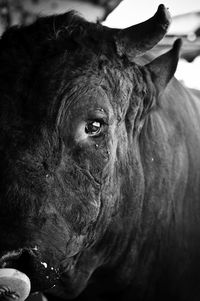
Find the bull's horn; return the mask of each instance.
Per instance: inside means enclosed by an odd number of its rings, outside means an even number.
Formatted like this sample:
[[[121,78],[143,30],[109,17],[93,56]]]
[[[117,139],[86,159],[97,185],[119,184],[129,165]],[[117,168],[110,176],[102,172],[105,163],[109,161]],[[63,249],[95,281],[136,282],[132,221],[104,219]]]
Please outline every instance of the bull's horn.
[[[165,35],[170,24],[171,19],[170,15],[168,11],[162,3],[158,8],[154,16],[144,22],[138,24],[118,31],[115,36],[115,39],[118,53],[120,56],[125,55],[129,57],[134,57],[140,55],[154,47]]]

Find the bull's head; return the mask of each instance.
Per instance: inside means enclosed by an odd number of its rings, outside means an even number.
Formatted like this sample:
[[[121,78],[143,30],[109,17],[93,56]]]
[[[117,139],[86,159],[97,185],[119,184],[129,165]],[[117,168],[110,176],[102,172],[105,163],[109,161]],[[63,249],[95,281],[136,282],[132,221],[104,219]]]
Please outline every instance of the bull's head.
[[[12,28],[3,35],[0,45],[0,88],[1,92],[0,109],[0,234],[0,267],[12,267],[24,272],[31,278],[32,290],[45,290],[56,284],[52,292],[61,296],[75,297],[84,289],[94,271],[103,266],[110,268],[115,265],[128,247],[129,237],[136,245],[140,222],[144,185],[138,138],[151,108],[156,107],[156,98],[162,92],[175,71],[180,43],[176,43],[172,51],[145,66],[140,66],[133,62],[135,57],[150,49],[160,41],[165,34],[170,22],[167,10],[161,5],[155,15],[144,23],[122,30],[110,29],[101,25],[89,23],[73,13],[39,19],[36,23],[27,27]]]

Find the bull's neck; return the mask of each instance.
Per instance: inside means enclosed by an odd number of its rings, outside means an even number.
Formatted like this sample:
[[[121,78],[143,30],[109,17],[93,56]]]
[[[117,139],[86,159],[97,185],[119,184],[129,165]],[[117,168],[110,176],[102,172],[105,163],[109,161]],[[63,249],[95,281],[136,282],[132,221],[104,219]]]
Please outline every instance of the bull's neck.
[[[176,245],[177,250],[184,248],[188,244],[189,249],[191,246],[191,235],[194,239],[192,243],[196,244],[199,240],[197,230],[200,226],[200,207],[199,203],[200,187],[200,152],[195,150],[200,149],[200,140],[199,136],[200,124],[199,120],[200,112],[200,108],[194,97],[176,82],[170,86],[171,92],[170,96],[167,94],[163,97],[161,107],[156,111],[151,113],[147,119],[140,137],[140,150],[144,175],[145,186],[145,190],[142,214],[142,236],[144,244],[148,245],[148,249],[158,249],[160,254],[165,254],[167,258],[170,253],[170,247]],[[174,98],[170,97],[174,93]],[[177,100],[181,97],[181,101]]]

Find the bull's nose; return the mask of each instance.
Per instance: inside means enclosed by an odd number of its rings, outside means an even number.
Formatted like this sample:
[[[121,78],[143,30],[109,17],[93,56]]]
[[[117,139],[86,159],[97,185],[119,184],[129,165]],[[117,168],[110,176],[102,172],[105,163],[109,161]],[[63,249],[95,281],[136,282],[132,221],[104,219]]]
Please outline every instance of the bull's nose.
[[[55,285],[58,278],[58,274],[57,270],[49,265],[41,259],[40,253],[33,249],[21,249],[8,252],[2,255],[0,259],[0,268],[10,268],[15,269],[25,274],[30,279],[31,283],[31,292],[38,291],[42,291],[50,288]]]

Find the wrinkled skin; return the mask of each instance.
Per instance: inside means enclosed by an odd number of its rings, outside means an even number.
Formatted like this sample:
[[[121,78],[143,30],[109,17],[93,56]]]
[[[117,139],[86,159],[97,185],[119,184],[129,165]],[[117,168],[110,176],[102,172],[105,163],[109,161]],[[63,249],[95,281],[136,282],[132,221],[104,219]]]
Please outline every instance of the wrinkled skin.
[[[174,52],[168,58],[173,71],[168,71],[162,60],[148,65],[140,65],[117,52],[114,45],[107,35],[102,33],[102,25],[89,24],[70,13],[59,17],[42,18],[32,26],[19,29],[11,29],[2,38],[0,48],[0,84],[1,93],[0,128],[1,132],[0,153],[0,262],[2,267],[15,267],[27,273],[31,280],[33,291],[38,290],[47,294],[50,300],[64,299],[91,300],[145,300],[195,300],[199,297],[200,267],[199,245],[200,241],[200,197],[200,117],[199,96],[197,92],[188,91],[172,78],[176,65]],[[94,135],[86,129],[92,121],[100,126],[100,132]],[[76,26],[67,28],[72,19]]]

